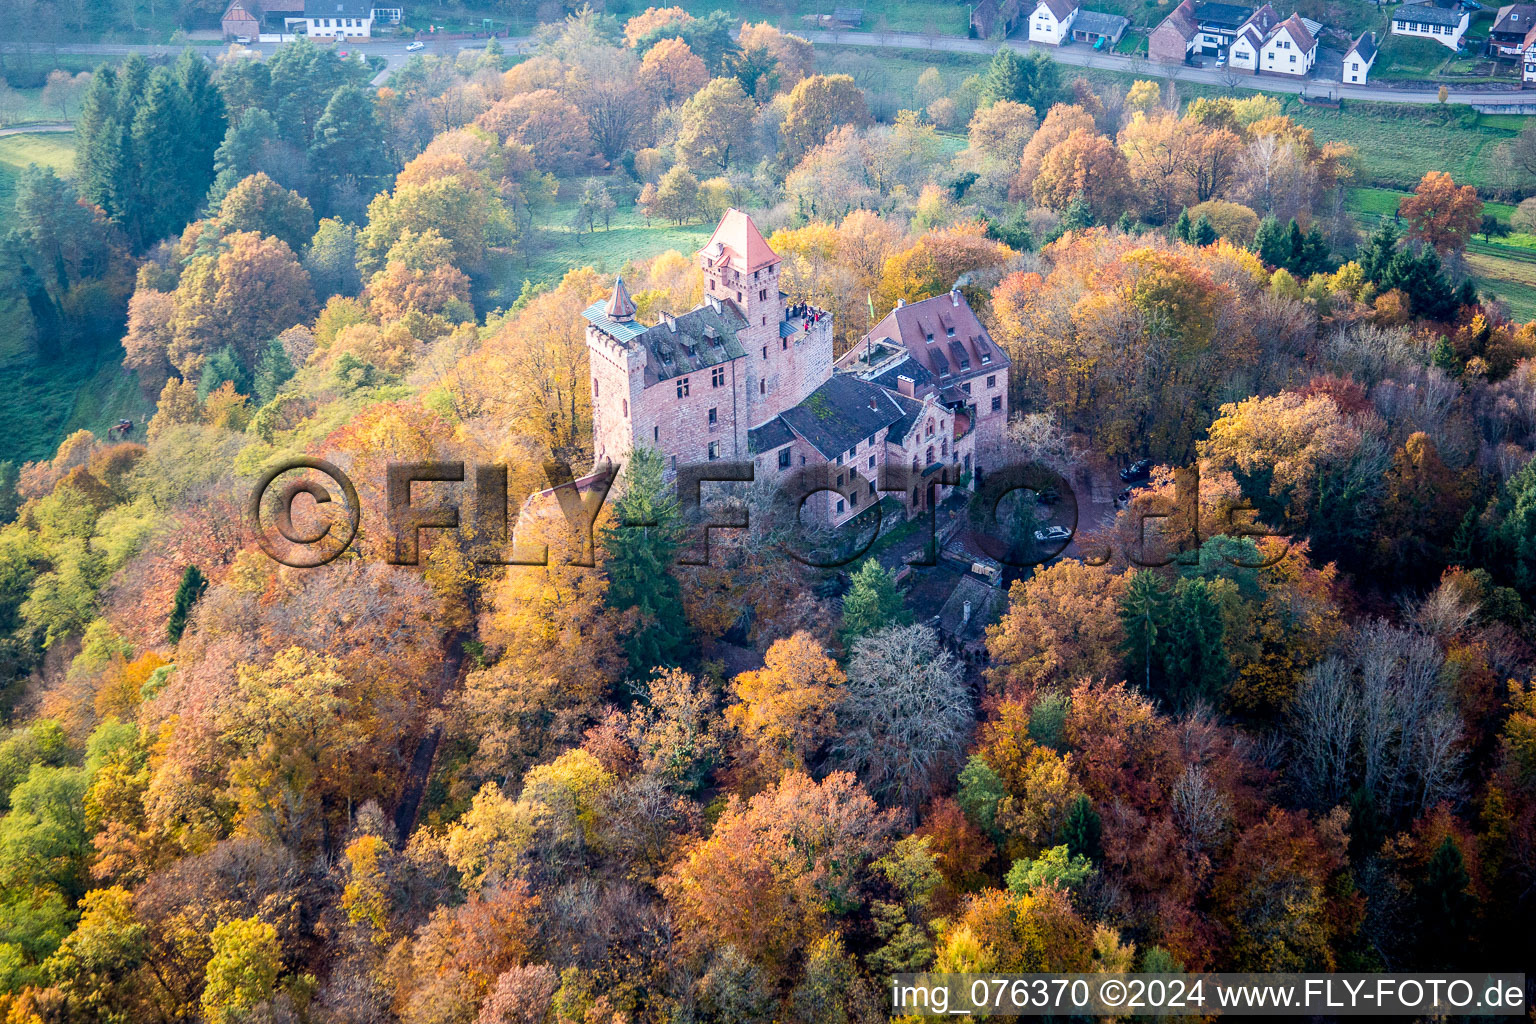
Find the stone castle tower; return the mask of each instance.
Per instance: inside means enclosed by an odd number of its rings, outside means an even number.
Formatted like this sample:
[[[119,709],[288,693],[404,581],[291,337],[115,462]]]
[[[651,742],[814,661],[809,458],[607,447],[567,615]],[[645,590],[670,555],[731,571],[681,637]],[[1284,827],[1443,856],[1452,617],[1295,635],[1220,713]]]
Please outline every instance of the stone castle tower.
[[[789,307],[779,282],[781,262],[745,212],[728,210],[699,255],[705,286],[705,303],[681,315],[662,314],[660,323],[648,326],[635,321],[636,309],[621,278],[616,280],[612,296],[584,310],[592,374],[595,458],[621,461],[637,446],[654,447],[667,457],[669,466],[721,459],[742,461],[750,458],[748,432],[798,404],[832,376],[832,326],[829,314],[806,307]]]

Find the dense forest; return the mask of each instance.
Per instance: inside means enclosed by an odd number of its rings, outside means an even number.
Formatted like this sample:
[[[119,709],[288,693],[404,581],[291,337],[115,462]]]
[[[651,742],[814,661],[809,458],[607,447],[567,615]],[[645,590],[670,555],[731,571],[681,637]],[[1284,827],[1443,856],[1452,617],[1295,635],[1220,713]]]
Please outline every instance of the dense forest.
[[[1364,233],[1342,205],[1357,154],[1315,138],[1264,96],[1181,99],[1170,85],[1099,86],[1009,49],[963,84],[924,74],[913,109],[883,110],[852,75],[817,73],[810,42],[778,29],[664,7],[622,21],[586,10],[542,29],[536,54],[515,62],[497,49],[415,58],[375,88],[364,65],[302,40],[266,59],[128,58],[83,82],[77,173],[26,172],[0,258],[37,343],[62,358],[105,331],[157,411],[128,438],[72,434],[51,458],[8,467],[0,526],[0,1013],[9,1024],[156,1021],[497,1024],[882,1020],[897,971],[1516,970],[1536,958],[1529,922],[1536,902],[1536,330],[1477,294],[1462,255],[1484,212],[1476,192],[1432,171],[1394,217]],[[599,517],[591,568],[556,506],[529,502],[516,523],[517,546],[549,546],[546,566],[487,566],[470,531],[424,530],[419,565],[391,565],[384,496],[390,462],[506,463],[511,506],[547,485],[546,461],[593,462],[584,308],[610,291],[613,276],[579,265],[553,285],[517,282],[554,222],[595,238],[623,211],[659,225],[713,221],[728,206],[750,209],[784,262],[785,291],[833,312],[840,353],[886,308],[960,288],[1010,358],[1016,452],[1067,474],[1151,458],[1152,480],[1101,522],[1080,523],[1078,551],[1020,574],[977,662],[956,655],[878,560],[822,571],[782,555],[772,525],[713,532],[711,565],[679,565],[691,525],[653,452],[636,452]],[[241,516],[265,468],[297,455],[335,462],[359,487],[362,529],[348,553],[319,569],[286,568],[262,552]],[[662,250],[622,268],[644,323],[703,301],[694,254]]]

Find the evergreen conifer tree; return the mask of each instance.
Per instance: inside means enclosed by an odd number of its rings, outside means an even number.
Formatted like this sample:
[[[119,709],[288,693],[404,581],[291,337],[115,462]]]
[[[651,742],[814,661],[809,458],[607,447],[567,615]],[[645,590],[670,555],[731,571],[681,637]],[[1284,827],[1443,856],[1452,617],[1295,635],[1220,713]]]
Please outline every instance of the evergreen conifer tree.
[[[662,456],[653,449],[635,449],[625,470],[624,493],[615,503],[615,523],[603,531],[602,543],[607,555],[603,566],[610,582],[605,600],[615,610],[635,609],[639,618],[624,644],[634,678],[648,677],[654,668],[679,666],[686,656],[690,640],[688,627],[684,618],[681,589],[672,572],[681,538],[681,517],[675,493],[664,481]]]
[[[168,639],[173,643],[178,643],[184,633],[191,608],[202,595],[207,586],[207,580],[195,565],[188,565],[184,571],[182,578],[175,593],[167,630]]]

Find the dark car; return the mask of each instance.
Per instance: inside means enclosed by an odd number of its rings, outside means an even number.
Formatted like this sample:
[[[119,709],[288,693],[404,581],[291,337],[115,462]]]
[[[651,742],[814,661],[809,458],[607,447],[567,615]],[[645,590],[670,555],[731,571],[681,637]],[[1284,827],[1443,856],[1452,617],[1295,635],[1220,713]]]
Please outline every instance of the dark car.
[[[1123,481],[1128,482],[1145,480],[1149,478],[1153,462],[1149,459],[1143,459],[1134,463],[1129,467],[1120,471],[1120,476]]]

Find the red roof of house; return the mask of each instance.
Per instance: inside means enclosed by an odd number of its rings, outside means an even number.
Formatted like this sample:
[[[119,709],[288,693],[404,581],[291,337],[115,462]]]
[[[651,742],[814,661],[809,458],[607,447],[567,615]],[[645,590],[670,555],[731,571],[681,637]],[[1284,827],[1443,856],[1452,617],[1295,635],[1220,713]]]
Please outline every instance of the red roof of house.
[[[715,249],[718,244],[731,265],[740,272],[750,272],[778,262],[779,258],[759,232],[750,216],[736,209],[732,208],[727,210],[705,247],[700,251],[705,257],[713,258],[717,255]]]
[[[1315,44],[1315,40],[1311,33],[1302,22],[1299,15],[1294,13],[1275,29],[1284,28],[1288,30],[1297,44],[1299,49],[1304,53],[1309,52]]]
[[[1194,8],[1192,0],[1184,0],[1158,25],[1157,30],[1168,28],[1178,33],[1181,38],[1187,40],[1193,37],[1197,31]]]

